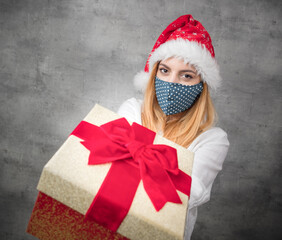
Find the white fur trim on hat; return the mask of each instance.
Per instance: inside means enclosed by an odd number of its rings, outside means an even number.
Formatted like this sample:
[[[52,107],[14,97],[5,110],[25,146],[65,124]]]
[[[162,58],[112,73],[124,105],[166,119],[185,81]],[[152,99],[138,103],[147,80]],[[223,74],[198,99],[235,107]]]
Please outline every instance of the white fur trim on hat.
[[[203,81],[207,83],[212,90],[216,90],[220,85],[221,81],[221,77],[219,72],[219,68],[215,59],[211,55],[209,51],[202,45],[196,42],[182,39],[178,39],[174,40],[170,40],[164,43],[155,50],[152,54],[149,60],[149,73],[144,72],[140,72],[135,76],[134,80],[134,84],[136,89],[144,91],[146,88],[150,73],[155,63],[159,61],[167,59],[171,57],[178,57],[183,59],[185,63],[188,63],[194,66],[199,74],[200,74]]]

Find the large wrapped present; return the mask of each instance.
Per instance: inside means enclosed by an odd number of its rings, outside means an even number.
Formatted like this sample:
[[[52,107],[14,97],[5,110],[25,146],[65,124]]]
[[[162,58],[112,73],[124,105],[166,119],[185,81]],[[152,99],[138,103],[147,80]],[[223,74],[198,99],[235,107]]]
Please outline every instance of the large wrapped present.
[[[45,166],[38,185],[38,190],[42,193],[83,215],[88,219],[92,220],[130,239],[183,239],[190,190],[193,153],[178,145],[135,123],[131,125],[123,118],[112,112],[100,106],[96,105],[86,117],[71,134],[62,146]]]

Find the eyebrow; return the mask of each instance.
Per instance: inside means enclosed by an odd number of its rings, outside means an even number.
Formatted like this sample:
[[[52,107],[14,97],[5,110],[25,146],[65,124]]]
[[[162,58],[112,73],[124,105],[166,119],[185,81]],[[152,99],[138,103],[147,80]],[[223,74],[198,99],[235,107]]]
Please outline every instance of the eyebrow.
[[[197,73],[192,70],[188,70],[186,69],[184,70],[180,70],[180,72],[191,72],[195,74]],[[162,63],[160,63],[159,66],[162,66],[170,70],[171,70],[168,66]]]

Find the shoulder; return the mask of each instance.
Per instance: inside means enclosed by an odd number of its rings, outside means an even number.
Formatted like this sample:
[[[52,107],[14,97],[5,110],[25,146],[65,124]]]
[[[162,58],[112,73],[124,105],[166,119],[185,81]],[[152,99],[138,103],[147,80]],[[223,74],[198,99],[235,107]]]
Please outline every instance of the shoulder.
[[[142,100],[134,98],[131,98],[129,99],[122,103],[123,104],[119,107],[118,112],[119,115],[126,118],[127,120],[141,124],[141,114]]]
[[[123,102],[119,109],[119,110],[124,108],[128,109],[129,108],[136,109],[141,108],[142,102],[142,100],[134,98],[130,98]]]

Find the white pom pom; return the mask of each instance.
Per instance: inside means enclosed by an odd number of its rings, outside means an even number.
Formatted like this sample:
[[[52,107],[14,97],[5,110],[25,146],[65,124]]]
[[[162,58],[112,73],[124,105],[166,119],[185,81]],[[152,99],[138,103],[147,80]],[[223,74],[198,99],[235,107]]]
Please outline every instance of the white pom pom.
[[[146,89],[147,85],[150,75],[150,74],[144,71],[139,71],[141,72],[138,72],[135,76],[133,80],[134,81],[134,85],[136,90],[141,91],[144,93]]]

